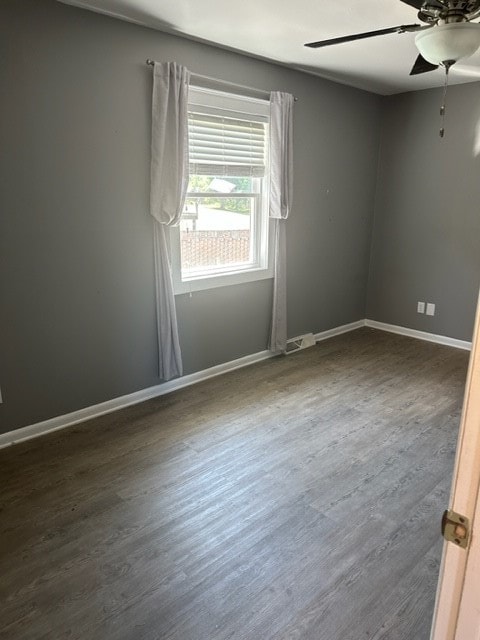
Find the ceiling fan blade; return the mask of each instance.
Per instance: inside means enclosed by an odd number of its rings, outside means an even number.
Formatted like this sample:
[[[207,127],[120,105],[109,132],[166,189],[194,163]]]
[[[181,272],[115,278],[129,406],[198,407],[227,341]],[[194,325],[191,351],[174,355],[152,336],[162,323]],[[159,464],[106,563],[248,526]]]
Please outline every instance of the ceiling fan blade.
[[[308,43],[305,44],[306,47],[317,48],[359,40],[377,36],[398,33],[413,32],[426,28],[418,24],[412,24],[410,25],[402,25],[394,27],[373,31],[325,40]]]
[[[422,4],[423,6],[425,0],[400,0],[403,2],[419,10],[422,8]]]
[[[425,0],[399,0],[402,2],[420,11],[425,3]],[[440,9],[445,9],[449,5],[439,0],[428,0],[428,6],[438,7]]]
[[[416,75],[421,74],[432,71],[438,69],[438,65],[433,64],[429,62],[420,54],[419,54],[411,70],[409,75]]]

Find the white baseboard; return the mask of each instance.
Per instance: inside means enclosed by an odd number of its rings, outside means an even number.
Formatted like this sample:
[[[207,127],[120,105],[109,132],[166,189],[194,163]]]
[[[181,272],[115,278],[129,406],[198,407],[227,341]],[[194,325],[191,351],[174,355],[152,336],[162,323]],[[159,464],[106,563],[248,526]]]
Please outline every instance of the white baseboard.
[[[315,343],[352,331],[365,326],[365,319],[360,320],[317,333],[313,335]],[[302,338],[307,338],[313,334],[310,333],[287,339],[287,344],[302,340]],[[286,353],[286,355],[290,355],[291,353],[295,353],[309,347],[302,348],[298,348]]]
[[[115,411],[171,392],[217,376],[264,360],[274,356],[270,351],[263,351],[250,355],[191,374],[151,387],[119,397],[69,413],[11,431],[0,435],[0,449],[4,447],[24,441],[92,419]]]
[[[154,398],[217,376],[267,359],[275,356],[269,351],[262,351],[173,380],[104,402],[8,432],[0,435],[0,449],[30,439],[86,421],[147,400]],[[471,349],[471,343],[464,341],[370,320],[364,319],[317,333],[314,337],[317,342],[367,326],[381,330],[467,350]]]
[[[444,345],[466,350],[471,350],[472,346],[471,342],[461,340],[441,335],[434,334],[418,330],[412,329],[368,319],[363,322],[365,326],[388,332],[415,338]]]
[[[363,319],[358,321],[339,326],[328,330],[323,331],[314,335],[316,342],[319,342],[329,338],[349,332],[365,326],[365,320]]]

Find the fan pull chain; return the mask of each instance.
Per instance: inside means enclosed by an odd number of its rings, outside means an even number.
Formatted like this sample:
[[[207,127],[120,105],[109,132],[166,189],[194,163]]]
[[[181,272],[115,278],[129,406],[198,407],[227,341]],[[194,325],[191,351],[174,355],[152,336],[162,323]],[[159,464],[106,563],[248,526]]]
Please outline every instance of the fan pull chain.
[[[450,67],[454,64],[454,61],[446,61],[442,64],[445,68],[445,77],[444,88],[443,92],[442,105],[440,108],[441,123],[441,127],[439,133],[440,137],[443,138],[445,134],[445,125],[446,103],[446,99],[448,86],[449,76],[449,71]]]

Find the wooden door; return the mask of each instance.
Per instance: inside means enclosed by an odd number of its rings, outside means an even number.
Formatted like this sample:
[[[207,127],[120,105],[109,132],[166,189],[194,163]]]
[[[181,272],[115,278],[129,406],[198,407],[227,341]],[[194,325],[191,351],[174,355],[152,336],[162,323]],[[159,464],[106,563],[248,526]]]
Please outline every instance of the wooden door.
[[[467,517],[471,522],[470,543],[467,549],[463,549],[450,542],[445,542],[439,580],[436,605],[432,629],[431,640],[480,640],[480,505],[479,498],[480,476],[480,307],[480,301],[477,310],[473,341],[466,387],[449,508]]]

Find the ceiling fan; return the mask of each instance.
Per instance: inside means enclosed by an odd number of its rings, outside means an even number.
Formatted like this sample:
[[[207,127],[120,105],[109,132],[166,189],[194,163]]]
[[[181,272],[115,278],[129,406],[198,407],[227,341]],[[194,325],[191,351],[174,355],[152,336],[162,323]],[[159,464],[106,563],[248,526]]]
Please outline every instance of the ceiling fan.
[[[441,65],[447,70],[458,60],[472,55],[480,46],[480,24],[471,22],[480,16],[480,0],[400,0],[417,10],[418,19],[425,24],[409,24],[325,40],[308,43],[304,46],[312,48],[317,48],[354,41],[387,34],[418,32],[415,41],[419,54],[409,74],[415,75],[435,70]]]

